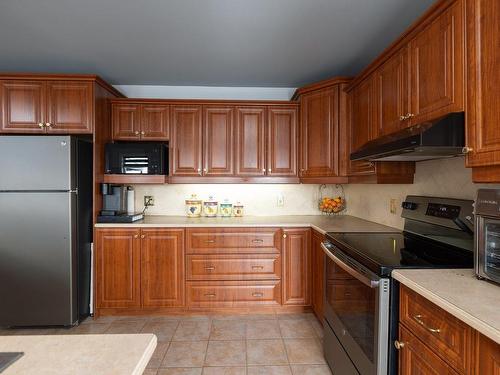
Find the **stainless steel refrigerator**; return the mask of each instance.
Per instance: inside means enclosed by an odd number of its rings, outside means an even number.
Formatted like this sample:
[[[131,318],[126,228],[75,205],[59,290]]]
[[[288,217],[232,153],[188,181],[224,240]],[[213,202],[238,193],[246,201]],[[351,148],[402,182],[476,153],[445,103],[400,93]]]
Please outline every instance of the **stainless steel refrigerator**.
[[[0,326],[68,326],[77,323],[80,318],[89,314],[92,229],[92,140],[70,136],[0,136]]]

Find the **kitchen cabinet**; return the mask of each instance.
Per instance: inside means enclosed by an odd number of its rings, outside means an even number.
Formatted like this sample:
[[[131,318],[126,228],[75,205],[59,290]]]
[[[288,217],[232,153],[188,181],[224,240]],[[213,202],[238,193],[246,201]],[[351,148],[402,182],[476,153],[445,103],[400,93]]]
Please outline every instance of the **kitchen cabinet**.
[[[112,122],[113,140],[138,140],[165,141],[169,139],[169,106],[161,104],[134,102],[126,100],[121,100],[112,102]]]
[[[96,275],[96,307],[98,311],[105,308],[131,309],[169,307],[180,307],[184,305],[184,231],[180,229],[160,229],[118,228],[102,229],[95,230],[96,236],[96,259],[95,263]]]
[[[500,345],[486,337],[484,335],[478,334],[477,336],[475,362],[476,374],[482,375],[485,374],[490,374],[495,375],[500,374]]]
[[[171,129],[170,152],[171,166],[170,171],[172,176],[202,176],[202,160],[203,156],[202,151],[203,144],[202,111],[202,105],[182,105],[180,106],[172,106],[171,111]]]
[[[297,176],[297,120],[298,112],[296,107],[268,107],[268,114],[267,157],[267,176]]]
[[[95,261],[96,305],[97,309],[102,308],[138,308],[141,304],[140,280],[141,270],[141,247],[140,230],[136,228],[126,229],[100,229],[95,231],[96,237],[95,241],[96,245]]]
[[[267,170],[265,161],[266,115],[265,107],[238,107],[236,111],[236,171],[237,175],[252,176],[264,176]]]
[[[93,83],[90,79],[86,81],[82,80],[45,80],[39,75],[36,79],[0,79],[0,88],[1,114],[0,132],[25,134],[30,133],[79,134],[93,133],[94,96]]]
[[[283,229],[283,305],[310,305],[311,271],[310,272],[311,263],[310,228]]]
[[[314,313],[322,324],[323,319],[323,309],[324,289],[325,259],[325,255],[321,246],[324,239],[323,235],[313,230],[312,233],[311,247],[312,279],[312,298],[311,302]]]
[[[500,95],[500,37],[499,29],[500,3],[495,0],[471,0],[466,2],[467,36],[466,40],[467,62],[467,106],[466,111],[467,147],[472,151],[467,154],[466,162],[468,167],[472,167],[472,178],[474,182],[500,182],[500,129],[498,125],[500,121],[499,101]]]
[[[233,157],[234,151],[234,107],[224,106],[205,106],[203,109],[204,125],[204,162],[203,175],[208,176],[230,176],[234,175],[234,161]]]

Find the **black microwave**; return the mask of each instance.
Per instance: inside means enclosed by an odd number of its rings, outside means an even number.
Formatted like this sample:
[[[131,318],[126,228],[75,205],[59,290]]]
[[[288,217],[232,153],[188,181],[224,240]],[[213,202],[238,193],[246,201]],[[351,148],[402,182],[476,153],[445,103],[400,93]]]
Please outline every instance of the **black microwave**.
[[[115,143],[109,143],[105,145],[105,174],[135,174],[158,175],[168,175],[168,147],[166,143],[150,142],[119,142]]]

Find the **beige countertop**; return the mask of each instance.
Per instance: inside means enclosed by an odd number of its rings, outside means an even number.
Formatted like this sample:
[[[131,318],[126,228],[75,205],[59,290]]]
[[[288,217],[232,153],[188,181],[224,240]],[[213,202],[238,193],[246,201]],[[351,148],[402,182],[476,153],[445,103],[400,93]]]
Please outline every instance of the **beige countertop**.
[[[320,215],[302,216],[298,215],[278,216],[246,216],[244,217],[190,218],[182,216],[155,216],[151,215],[142,220],[132,223],[99,223],[95,225],[100,228],[109,227],[311,227],[317,231],[322,233],[331,232],[399,232],[398,229],[379,224],[349,215],[326,216]]]
[[[412,269],[414,270],[394,270],[391,275],[403,284],[463,321],[481,333],[500,344],[500,286],[486,281],[477,279],[473,270],[436,270]]]
[[[0,352],[24,352],[24,355],[5,370],[1,375],[20,374],[28,375],[32,374],[43,375],[101,375],[138,375],[142,374],[156,347],[157,340],[154,334],[104,334],[102,335],[58,335],[36,336],[0,336]]]

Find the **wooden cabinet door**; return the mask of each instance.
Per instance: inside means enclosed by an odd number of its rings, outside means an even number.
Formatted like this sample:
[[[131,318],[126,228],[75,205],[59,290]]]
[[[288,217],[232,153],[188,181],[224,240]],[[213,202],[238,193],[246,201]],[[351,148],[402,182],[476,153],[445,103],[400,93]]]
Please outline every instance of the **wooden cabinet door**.
[[[467,146],[472,148],[472,152],[467,155],[467,166],[487,166],[500,164],[500,72],[500,33],[499,29],[500,9],[500,2],[496,0],[472,0],[466,2],[467,6],[466,12],[467,24],[467,84],[468,88],[467,97],[466,124],[467,134]]]
[[[204,167],[203,174],[209,176],[229,176],[234,175],[234,164],[233,160],[234,146],[234,107],[207,106],[203,108],[204,126]]]
[[[100,229],[96,230],[96,255],[95,266],[96,274],[95,278],[96,288],[96,304],[97,308],[136,308],[141,306],[140,289],[140,274],[141,246],[139,229],[136,228],[126,229],[121,228],[115,229]]]
[[[112,104],[112,124],[113,140],[140,140],[140,104],[130,104]]]
[[[171,106],[171,138],[170,142],[171,160],[171,175],[178,176],[202,176],[202,107],[198,105],[190,106]]]
[[[424,121],[435,119],[450,112],[464,111],[464,54],[463,45],[464,41],[463,2],[458,0],[448,9],[415,37],[409,44],[411,72],[411,124],[418,124]]]
[[[310,305],[310,287],[311,283],[310,262],[310,229],[300,229],[283,229],[283,259],[284,263],[283,272],[283,304],[288,305]]]
[[[302,143],[300,174],[301,177],[325,177],[338,175],[338,161],[336,157],[338,153],[338,128],[339,122],[337,102],[338,103],[338,86],[303,95],[301,98],[301,145]]]
[[[67,81],[47,81],[46,86],[47,110],[47,121],[49,125],[47,128],[48,133],[78,134],[93,133],[93,107],[94,103],[93,96],[93,82]]]
[[[485,375],[496,375],[500,374],[500,345],[483,335],[478,333],[477,336],[478,338],[476,348],[476,356],[475,360],[476,368],[476,374]]]
[[[44,124],[45,114],[45,82],[36,81],[7,80],[5,81],[0,81],[0,100],[1,104],[0,133],[41,133],[45,132]]]
[[[297,107],[282,107],[276,108],[270,107],[268,110],[268,118],[267,175],[274,176],[297,176],[297,171]]]
[[[184,230],[180,229],[141,229],[141,277],[142,303],[143,307],[180,307],[184,305],[184,286],[185,282],[184,271]]]
[[[167,141],[169,138],[169,125],[170,117],[168,105],[155,104],[141,104],[140,121],[140,129],[141,139],[144,140]]]
[[[236,175],[259,176],[265,175],[266,171],[265,154],[265,117],[266,107],[237,107],[236,112]]]
[[[425,346],[421,341],[401,325],[400,326],[400,333],[399,340],[403,345],[399,352],[399,375],[415,375],[419,374],[434,375],[457,375],[457,373],[432,351]]]
[[[376,112],[378,116],[378,136],[382,136],[396,132],[407,126],[410,123],[403,117],[409,114],[409,80],[408,49],[403,47],[403,50],[397,53],[386,62],[374,73],[375,77],[375,96]]]
[[[321,322],[323,321],[323,309],[324,287],[325,257],[321,244],[324,238],[321,234],[315,231],[312,231],[311,251],[312,255],[312,303],[313,311]]]
[[[373,85],[374,81],[371,77],[361,83],[351,91],[349,98],[349,103],[350,119],[348,137],[347,141],[350,146],[350,152],[355,151],[376,136],[376,114],[374,110],[374,90]],[[375,166],[373,162],[367,161],[348,161],[348,174],[351,176],[372,174],[375,173]]]

